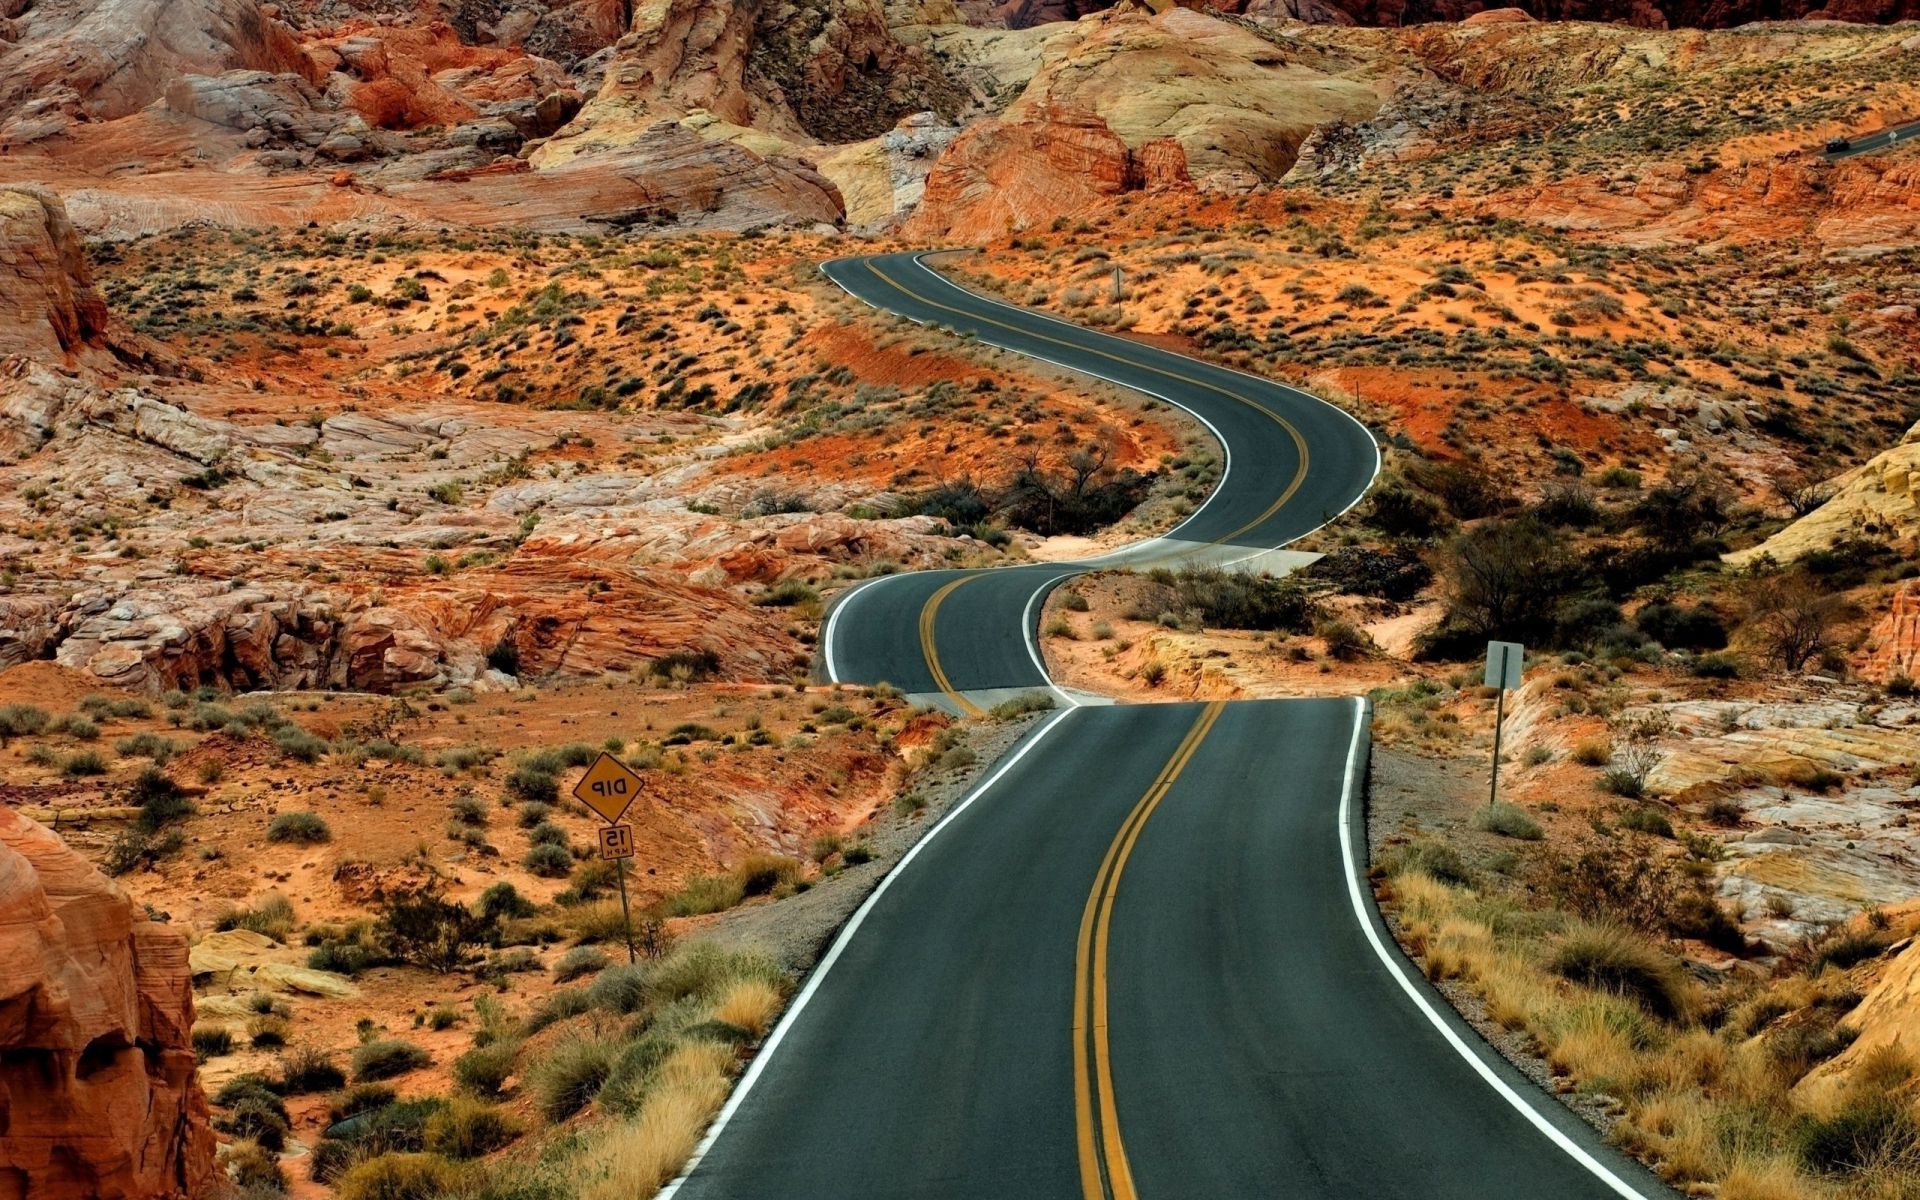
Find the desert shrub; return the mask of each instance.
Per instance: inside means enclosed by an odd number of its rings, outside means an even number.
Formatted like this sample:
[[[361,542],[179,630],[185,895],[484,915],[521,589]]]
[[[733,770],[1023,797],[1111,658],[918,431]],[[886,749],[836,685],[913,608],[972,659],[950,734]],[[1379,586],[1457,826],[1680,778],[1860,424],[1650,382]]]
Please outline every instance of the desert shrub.
[[[1586,586],[1586,580],[1566,550],[1565,539],[1558,531],[1530,516],[1493,519],[1470,529],[1450,542],[1441,574],[1446,584],[1446,612],[1439,627],[1422,641],[1421,654],[1428,657],[1461,657],[1478,654],[1488,638],[1526,642],[1530,645],[1556,645],[1562,602]]]
[[[551,804],[558,799],[558,784],[557,773],[529,763],[523,763],[511,772],[506,781],[507,790],[519,800]]]
[[[600,972],[586,990],[587,1001],[594,1008],[618,1014],[628,1014],[639,1010],[647,1001],[650,989],[648,968],[639,965],[624,964],[610,967]]]
[[[775,854],[755,854],[749,856],[734,872],[740,883],[742,893],[747,898],[771,893],[781,886],[791,886],[804,876],[804,866],[798,860]]]
[[[1462,520],[1474,520],[1495,515],[1513,508],[1514,500],[1500,477],[1476,464],[1465,462],[1442,461],[1438,462],[1416,462],[1409,467],[1407,474],[1412,483],[1431,495],[1438,497],[1452,515]]]
[[[474,796],[459,796],[450,805],[450,811],[454,820],[462,825],[475,828],[484,827],[487,823],[486,807]]]
[[[1410,842],[1390,850],[1382,857],[1382,864],[1390,876],[1418,872],[1443,883],[1462,886],[1472,883],[1472,875],[1465,863],[1452,848],[1440,842],[1422,839]]]
[[[1725,653],[1712,653],[1703,655],[1693,661],[1688,670],[1694,677],[1713,679],[1738,679],[1742,673],[1740,660],[1734,655]]]
[[[1035,691],[1025,693],[995,705],[990,713],[998,721],[1010,721],[1035,712],[1051,711],[1055,706],[1053,697],[1044,692]]]
[[[592,1007],[586,988],[569,988],[555,991],[538,1007],[529,1014],[521,1026],[525,1036],[531,1036],[557,1022],[590,1011]]]
[[[554,846],[565,847],[569,845],[568,836],[563,828],[550,821],[544,821],[530,829],[528,836],[531,846]]]
[[[61,774],[70,778],[99,776],[107,773],[108,767],[105,759],[99,752],[92,750],[83,750],[68,756],[61,762]]]
[[[1348,621],[1340,620],[1323,620],[1316,624],[1314,632],[1323,641],[1328,655],[1336,660],[1346,662],[1358,660],[1374,652],[1377,648],[1370,636]]]
[[[376,1081],[395,1077],[429,1065],[432,1060],[428,1052],[415,1044],[399,1039],[387,1038],[366,1042],[356,1048],[351,1057],[353,1076],[356,1082]]]
[[[362,1113],[375,1111],[393,1104],[397,1101],[397,1092],[392,1086],[382,1083],[364,1083],[355,1085],[342,1091],[330,1101],[328,1108],[328,1122],[333,1124]]]
[[[616,1043],[596,1038],[574,1037],[558,1042],[527,1071],[528,1083],[540,1112],[550,1122],[562,1121],[585,1107],[597,1094],[608,1078],[619,1049]]]
[[[453,1163],[437,1155],[422,1153],[389,1152],[358,1162],[337,1179],[334,1194],[335,1200],[435,1200],[459,1186],[460,1173]]]
[[[536,911],[534,903],[524,898],[510,882],[500,881],[489,886],[479,897],[479,912],[482,917],[491,921],[532,916]]]
[[[278,1088],[283,1094],[295,1095],[329,1091],[343,1086],[346,1081],[345,1075],[328,1053],[315,1047],[303,1046],[292,1050],[282,1056]]]
[[[0,707],[0,745],[4,745],[13,738],[38,735],[46,730],[50,722],[50,715],[44,710],[31,705],[10,704]]]
[[[1191,567],[1180,570],[1156,569],[1148,576],[1160,594],[1152,599],[1154,608],[1192,614],[1204,627],[1307,633],[1319,615],[1318,606],[1301,582],[1260,574],[1230,571],[1215,567]]]
[[[1553,972],[1574,982],[1627,997],[1654,1016],[1670,1021],[1690,1011],[1692,998],[1683,972],[1672,958],[1635,931],[1616,924],[1584,924],[1562,935],[1552,950],[1547,964]]]
[[[279,1164],[278,1147],[270,1147],[260,1143],[242,1140],[228,1147],[221,1160],[240,1196],[267,1196],[284,1194],[287,1187],[287,1179]]]
[[[328,971],[351,976],[389,960],[385,950],[373,940],[368,929],[363,923],[339,936],[325,937],[309,953],[306,965],[311,969]]]
[[[1496,803],[1476,810],[1471,823],[1475,829],[1522,840],[1539,840],[1543,835],[1541,825],[1528,813],[1514,804]]]
[[[546,822],[553,809],[551,804],[540,801],[530,801],[520,805],[517,814],[517,822],[524,828],[534,828]]]
[[[380,929],[393,955],[409,963],[444,974],[459,969],[468,959],[473,949],[486,941],[495,928],[494,922],[431,890],[390,899],[380,918]]]
[[[62,733],[81,741],[91,741],[97,739],[100,733],[99,726],[91,720],[78,714],[69,714],[58,719],[51,727],[53,732]]]
[[[755,953],[729,950],[707,942],[696,942],[663,959],[652,967],[649,980],[650,999],[654,1004],[663,1006],[690,997],[699,997],[706,1002],[716,1002],[732,984],[741,980],[758,980],[779,987],[785,987],[785,977],[770,961]]]
[[[129,786],[126,797],[128,803],[141,809],[137,824],[144,832],[153,833],[170,824],[193,814],[194,808],[174,781],[157,767],[148,767],[142,771]]]
[[[459,1085],[480,1096],[491,1097],[501,1094],[505,1081],[512,1075],[520,1044],[517,1039],[508,1038],[473,1047],[455,1059],[452,1067],[454,1078]]]
[[[191,1032],[190,1039],[197,1058],[203,1061],[230,1053],[233,1047],[232,1032],[223,1026],[211,1025],[196,1026]]]
[[[165,763],[177,753],[179,748],[177,743],[156,733],[144,732],[121,740],[115,744],[115,752],[123,757],[146,757],[158,764]]]
[[[522,864],[536,875],[545,878],[564,878],[572,867],[572,855],[565,846],[548,843],[540,843],[532,846],[522,860]]]
[[[290,1030],[289,1022],[285,1018],[271,1015],[260,1015],[249,1019],[247,1026],[250,1045],[257,1049],[269,1049],[282,1047],[286,1044]]]
[[[229,907],[216,916],[214,926],[217,931],[243,929],[263,935],[284,943],[291,934],[295,923],[295,914],[292,904],[285,896],[278,893],[268,893],[250,907]]]
[[[292,842],[298,844],[314,844],[329,841],[331,836],[327,823],[314,812],[291,812],[276,815],[270,822],[266,834],[268,840],[274,842]]]
[[[1584,766],[1595,767],[1604,766],[1612,757],[1612,748],[1610,743],[1598,740],[1588,740],[1577,744],[1572,753],[1573,761]]]
[[[1872,1169],[1910,1169],[1920,1164],[1920,1125],[1893,1099],[1876,1097],[1867,1102],[1846,1107],[1827,1117],[1805,1116],[1793,1128],[1793,1141],[1801,1162],[1811,1170],[1829,1175],[1850,1174]]]
[[[668,897],[662,903],[663,911],[669,916],[695,916],[727,910],[740,903],[744,897],[744,890],[738,875],[729,873],[717,875],[696,875],[688,878],[679,891]]]
[[[283,755],[296,761],[310,763],[316,762],[327,753],[330,747],[325,740],[293,725],[284,725],[273,733],[273,742]]]
[[[1540,884],[1559,906],[1593,924],[1624,924],[1645,933],[1697,939],[1733,954],[1745,953],[1747,943],[1739,927],[1720,907],[1708,882],[1677,871],[1670,863],[1650,856],[1591,851],[1574,860],[1555,859],[1546,864]]]
[[[609,965],[610,960],[606,954],[595,947],[582,945],[575,947],[565,953],[555,964],[553,970],[555,981],[561,983],[570,982],[582,976],[599,972]]]
[[[1674,838],[1674,829],[1667,815],[1656,808],[1643,806],[1629,809],[1619,815],[1618,823],[1622,828],[1663,838]]]
[[[1806,974],[1816,975],[1829,966],[1841,970],[1845,970],[1884,953],[1890,944],[1888,937],[1875,929],[1859,930],[1843,928],[1829,935],[1811,947],[1806,966]]]
[[[1374,490],[1367,504],[1365,522],[1391,537],[1423,540],[1435,537],[1452,529],[1455,525],[1439,501],[1426,493],[1407,486],[1389,483]]]
[[[1705,606],[1686,608],[1665,602],[1646,605],[1635,615],[1634,622],[1642,633],[1669,649],[1703,650],[1710,651],[1723,649],[1727,646],[1728,632],[1725,623],[1712,608]]]
[[[285,1148],[290,1129],[288,1113],[281,1099],[263,1090],[249,1093],[235,1100],[226,1114],[216,1122],[219,1129],[237,1138],[251,1139],[264,1149],[278,1152]]]
[[[427,1151],[455,1159],[468,1159],[483,1156],[513,1141],[523,1132],[520,1123],[498,1105],[457,1095],[428,1120],[425,1131],[425,1143]]]

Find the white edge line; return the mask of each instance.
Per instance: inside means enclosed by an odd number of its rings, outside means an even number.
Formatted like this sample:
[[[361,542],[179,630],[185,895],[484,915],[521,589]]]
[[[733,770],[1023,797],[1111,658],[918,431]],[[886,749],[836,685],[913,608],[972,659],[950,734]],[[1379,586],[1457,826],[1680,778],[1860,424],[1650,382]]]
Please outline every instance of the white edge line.
[[[656,1194],[655,1200],[670,1200],[701,1163],[748,1095],[779,1046],[867,918],[896,879],[938,834],[988,791],[1074,710],[1062,709],[1041,725],[1020,746],[930,829],[906,853],[869,894],[840,931],[833,944],[751,1062],[748,1068],[679,1174]]]
[[[1404,956],[1389,950],[1382,940],[1361,885],[1365,867],[1354,846],[1352,810],[1358,756],[1366,728],[1366,700],[1356,696],[1354,731],[1348,753],[1339,811],[1340,839],[1348,864],[1347,883],[1354,914],[1379,960],[1420,1011],[1482,1079],[1540,1132],[1615,1193],[1630,1200],[1649,1199],[1577,1143],[1496,1073],[1485,1061],[1436,1010],[1424,992],[1407,975],[1410,966]]]

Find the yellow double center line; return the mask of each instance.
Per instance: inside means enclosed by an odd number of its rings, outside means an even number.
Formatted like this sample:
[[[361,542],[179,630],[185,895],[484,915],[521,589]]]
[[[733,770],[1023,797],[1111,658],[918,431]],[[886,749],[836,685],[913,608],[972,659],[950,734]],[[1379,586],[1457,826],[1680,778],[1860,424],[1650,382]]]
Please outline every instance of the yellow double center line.
[[[1106,852],[1085,907],[1078,937],[1072,1029],[1078,1161],[1083,1200],[1138,1200],[1119,1126],[1108,1043],[1108,945],[1114,901],[1121,875],[1144,825],[1185,768],[1223,711],[1224,701],[1207,704],[1146,793],[1134,806]]]
[[[945,304],[913,290],[893,278],[869,260],[861,260],[871,273],[894,289],[928,306],[1033,339],[1064,347],[1079,353],[1100,357],[1136,370],[1152,373],[1212,392],[1244,405],[1276,422],[1288,433],[1296,449],[1298,464],[1295,474],[1280,496],[1258,516],[1241,527],[1205,544],[1214,545],[1230,542],[1262,524],[1289,502],[1303,482],[1308,472],[1309,452],[1306,441],[1296,427],[1273,411],[1243,395],[1205,380],[1063,339],[1039,333]]]
[[[964,575],[946,584],[933,593],[921,610],[918,622],[919,637],[924,659],[937,687],[968,716],[981,716],[985,711],[954,688],[941,663],[936,649],[935,622],[939,607],[953,591],[979,576]]]

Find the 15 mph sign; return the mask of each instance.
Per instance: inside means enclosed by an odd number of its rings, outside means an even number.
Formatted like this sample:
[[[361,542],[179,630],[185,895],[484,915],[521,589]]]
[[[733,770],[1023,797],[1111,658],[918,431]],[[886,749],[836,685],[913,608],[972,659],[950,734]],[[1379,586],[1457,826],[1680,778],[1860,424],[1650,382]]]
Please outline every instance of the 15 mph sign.
[[[603,751],[572,791],[573,796],[603,817],[610,824],[617,824],[639,791],[640,777],[611,754]]]

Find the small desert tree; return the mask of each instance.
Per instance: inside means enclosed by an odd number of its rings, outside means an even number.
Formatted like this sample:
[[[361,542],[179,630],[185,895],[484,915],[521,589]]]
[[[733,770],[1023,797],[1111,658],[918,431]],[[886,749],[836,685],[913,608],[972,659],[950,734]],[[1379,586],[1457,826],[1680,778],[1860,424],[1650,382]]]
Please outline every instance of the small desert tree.
[[[1812,582],[1802,575],[1771,575],[1756,578],[1747,586],[1745,601],[1746,631],[1766,656],[1787,671],[1797,671],[1827,647],[1834,626],[1839,618],[1842,605],[1840,598],[1822,591]]]
[[[445,974],[464,966],[471,950],[488,940],[495,923],[432,890],[391,900],[382,915],[380,925],[392,955],[419,967]]]

